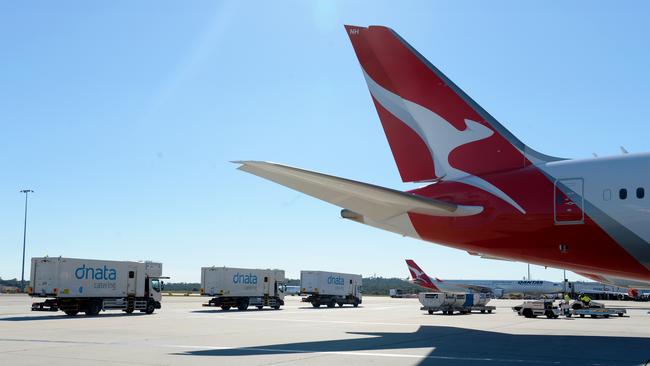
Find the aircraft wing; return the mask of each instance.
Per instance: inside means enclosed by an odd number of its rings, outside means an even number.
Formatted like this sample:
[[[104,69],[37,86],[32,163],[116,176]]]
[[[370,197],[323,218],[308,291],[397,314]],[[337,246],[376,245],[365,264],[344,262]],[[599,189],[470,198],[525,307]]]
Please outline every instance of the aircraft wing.
[[[437,216],[455,217],[476,215],[483,211],[483,207],[462,205],[436,200],[413,194],[334,176],[269,162],[257,161],[233,161],[241,165],[238,169],[272,181],[343,208],[342,217],[370,224],[380,225],[406,213],[416,213]]]
[[[494,256],[488,255],[481,253],[469,251],[467,252],[469,255],[476,256],[477,256],[483,259],[500,260],[505,261],[509,261],[511,262],[515,260]]]

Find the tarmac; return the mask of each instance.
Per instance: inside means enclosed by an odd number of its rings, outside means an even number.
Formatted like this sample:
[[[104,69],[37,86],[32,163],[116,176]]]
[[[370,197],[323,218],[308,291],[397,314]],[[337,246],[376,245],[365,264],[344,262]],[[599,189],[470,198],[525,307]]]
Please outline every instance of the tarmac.
[[[510,308],[522,300],[493,300],[489,304],[498,307],[493,314],[445,315],[429,315],[419,309],[418,299],[393,299],[386,297],[365,297],[360,307],[314,308],[289,295],[282,310],[223,311],[200,306],[208,299],[194,296],[164,296],[162,309],[151,315],[104,312],[94,318],[83,315],[68,317],[61,312],[30,312],[31,299],[23,295],[0,295],[0,365],[95,365],[108,364],[131,365],[362,365],[515,365],[519,364],[588,365],[646,365],[650,359],[650,304],[630,302],[604,302],[609,305],[628,308],[628,316],[605,319],[578,318],[528,319],[516,315]]]

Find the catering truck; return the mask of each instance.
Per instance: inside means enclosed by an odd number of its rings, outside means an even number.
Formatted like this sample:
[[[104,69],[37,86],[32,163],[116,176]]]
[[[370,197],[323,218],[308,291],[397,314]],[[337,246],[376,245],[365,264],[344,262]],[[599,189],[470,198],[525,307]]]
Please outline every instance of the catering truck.
[[[301,271],[301,294],[307,296],[301,301],[311,303],[313,307],[317,308],[323,305],[332,308],[338,304],[340,308],[345,304],[349,304],[357,307],[362,301],[362,297],[360,289],[362,283],[362,279],[361,275],[320,271]]]
[[[161,307],[162,263],[148,262],[116,261],[70,258],[56,257],[38,257],[31,259],[30,285],[27,291],[30,296],[36,298],[46,298],[46,300],[32,303],[32,311],[56,311],[61,310],[71,317],[81,312],[94,316],[105,310],[121,310],[129,314],[136,310],[150,314]]]
[[[267,306],[277,310],[284,304],[284,292],[285,274],[283,270],[273,269],[253,269],[218,267],[201,267],[201,286],[200,291],[202,296],[213,296],[204,306],[214,306],[226,311],[236,306],[240,311],[247,310],[249,306],[254,306],[260,309]]]
[[[465,314],[476,311],[492,313],[495,307],[486,305],[490,300],[485,294],[479,293],[457,293],[435,292],[426,292],[418,295],[419,300],[422,305],[421,310],[425,310],[430,314],[439,311],[447,315],[451,315],[456,311]]]

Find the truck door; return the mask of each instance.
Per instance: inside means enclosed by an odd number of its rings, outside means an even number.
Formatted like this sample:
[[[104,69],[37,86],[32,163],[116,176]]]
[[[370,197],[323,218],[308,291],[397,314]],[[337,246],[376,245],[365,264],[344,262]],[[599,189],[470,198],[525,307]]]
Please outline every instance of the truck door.
[[[32,270],[34,278],[32,282],[34,293],[47,294],[52,294],[55,287],[57,287],[56,275],[58,271],[58,263],[53,262],[46,260],[42,261],[44,262],[36,261],[32,262],[34,267]]]
[[[263,282],[264,295],[268,296],[270,292],[270,283],[269,278],[268,276],[264,276],[264,284]]]
[[[136,277],[137,279],[136,272],[136,268],[129,265],[128,270],[127,291],[127,295],[135,295],[136,293]]]
[[[582,178],[572,178],[568,179],[560,179],[555,181],[554,196],[554,216],[556,225],[579,224],[584,224],[584,219],[583,205],[584,199],[583,200],[584,193],[583,189],[584,182]]]

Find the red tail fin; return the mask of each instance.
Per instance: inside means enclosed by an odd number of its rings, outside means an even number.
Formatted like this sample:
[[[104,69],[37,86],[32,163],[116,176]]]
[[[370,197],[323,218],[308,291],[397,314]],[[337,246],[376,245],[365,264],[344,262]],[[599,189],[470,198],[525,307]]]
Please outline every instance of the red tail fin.
[[[375,105],[402,178],[404,182],[425,181],[443,177],[449,180],[520,168],[537,161],[556,159],[538,153],[528,148],[515,137],[391,29],[379,26],[362,27],[345,26],[362,68]]]
[[[413,260],[407,258],[406,263],[411,275],[412,282],[420,286],[436,291],[440,292],[440,289],[434,285],[430,278],[424,272]]]

